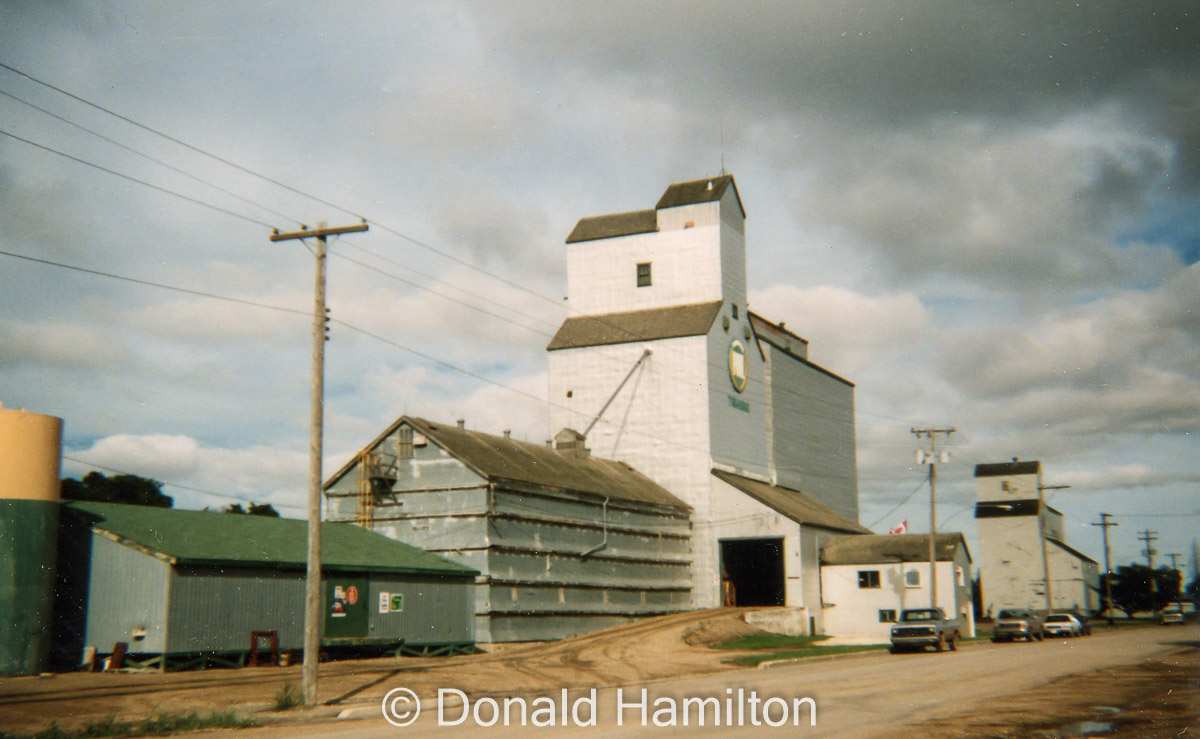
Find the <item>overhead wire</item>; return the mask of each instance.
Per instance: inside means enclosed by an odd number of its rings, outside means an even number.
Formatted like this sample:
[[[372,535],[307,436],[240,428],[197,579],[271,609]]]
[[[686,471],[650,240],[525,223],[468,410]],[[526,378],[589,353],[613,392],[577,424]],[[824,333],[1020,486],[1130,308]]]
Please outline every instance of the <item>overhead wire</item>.
[[[187,142],[114,111],[1,62],[0,67],[115,117],[123,121],[227,165],[300,195],[358,217],[365,218],[354,211],[322,199],[195,146]],[[558,307],[573,311],[570,307],[512,281],[492,273],[378,221],[372,220],[371,224],[382,230],[502,282]],[[417,288],[501,320],[545,336],[551,335],[477,306],[451,297],[344,255],[337,255],[362,267],[388,276]],[[145,182],[32,142],[26,139],[19,139],[30,144],[73,159],[79,162],[148,186],[210,208],[245,219],[246,217],[203,201]],[[11,94],[2,93],[57,119],[79,128],[179,173],[186,174],[171,165],[132,149]],[[300,223],[297,219],[276,212],[264,206],[197,177],[186,175],[203,183],[293,222]],[[634,334],[623,327],[597,316],[587,316],[591,320],[598,321],[623,334],[635,338]],[[830,401],[809,395],[805,399],[837,407]],[[806,397],[789,388],[777,387],[774,391]],[[513,312],[517,311],[496,301],[486,300]],[[816,417],[821,415],[807,409],[804,414]],[[655,366],[649,368],[650,373],[661,375]],[[269,228],[273,227],[260,221],[252,221]],[[829,416],[825,416],[826,420],[839,420]],[[674,377],[679,382],[687,379]],[[616,358],[609,354],[609,359]]]
[[[95,169],[150,188],[157,191],[174,196],[193,203],[260,226],[269,229],[274,229],[273,225],[257,219],[236,212],[134,177],[39,143],[4,130],[0,130],[0,134],[37,148]]]
[[[234,495],[189,486],[167,481],[153,480],[164,486],[195,492],[220,498],[233,500],[243,503],[256,503],[251,499]],[[64,454],[62,458],[91,469],[101,470],[121,475],[142,476],[135,473],[101,465]],[[306,510],[306,507],[282,503],[269,502],[273,506],[297,510]]]
[[[54,85],[44,81],[0,61],[0,67],[115,117],[139,128],[152,133],[193,151],[292,192],[341,211],[363,218],[365,218],[355,211],[298,189],[236,163],[228,159],[204,150],[152,127],[144,124]],[[559,307],[563,307],[560,302],[486,270],[413,237],[387,224],[372,220],[372,224],[383,231],[428,250],[489,277]],[[271,225],[177,192],[129,176],[31,141],[4,131],[0,132],[25,143],[59,155],[151,188],[218,211],[272,229]],[[223,192],[291,221],[299,223],[296,219],[285,216],[257,203],[186,173],[166,163],[143,154],[59,116],[8,93],[4,93],[9,97],[26,104],[71,125],[78,127],[103,139],[175,171],[214,187]],[[470,371],[442,361],[343,322],[337,321],[346,327],[425,358],[464,373],[474,378],[533,398],[541,402],[549,402],[544,399],[508,387],[500,383],[496,383]],[[389,273],[343,255],[337,255],[363,267],[382,273],[448,300],[452,300],[475,310],[479,310],[496,318],[539,333],[536,329],[459,300],[455,299]],[[159,283],[118,276],[94,270],[88,270],[7,252],[3,252],[8,255],[32,261],[41,261],[46,264],[65,267],[103,276],[108,276],[132,282],[159,287],[169,287]],[[806,397],[800,393],[787,388],[776,388],[776,392],[791,393],[811,401],[833,405],[830,401],[810,395]],[[192,290],[182,290],[193,294],[224,299],[230,299],[223,296]],[[280,307],[234,299],[234,301],[265,308],[280,309]],[[862,413],[899,421],[899,419],[867,411],[859,411]],[[610,326],[627,334],[631,333],[618,326]],[[824,416],[828,420],[841,420],[840,417]],[[806,411],[807,415],[818,416],[822,415],[811,411]],[[497,303],[507,310],[514,310],[507,306]],[[577,412],[573,409],[559,406],[565,410]],[[604,320],[594,316],[588,316],[594,320]],[[569,311],[571,306],[565,306]],[[299,313],[304,311],[291,311]]]
[[[83,125],[73,121],[6,91],[0,89],[0,95],[7,97],[68,125],[76,128],[130,153],[154,163],[176,173],[226,194],[247,204],[252,205],[285,220],[300,224],[300,221],[247,198],[226,188],[211,182],[120,142]]]
[[[31,81],[114,117],[136,127],[159,136],[176,144],[238,170],[268,182],[291,192],[310,199],[363,220],[362,216],[348,209],[291,186],[200,148],[180,139],[107,108],[36,77],[1,61],[0,67]]]

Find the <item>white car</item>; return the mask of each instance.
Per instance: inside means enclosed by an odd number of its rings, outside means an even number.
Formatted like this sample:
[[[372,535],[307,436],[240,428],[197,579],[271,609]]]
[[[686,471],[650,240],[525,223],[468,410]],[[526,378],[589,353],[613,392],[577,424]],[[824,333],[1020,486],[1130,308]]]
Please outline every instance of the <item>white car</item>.
[[[1164,608],[1160,613],[1160,624],[1164,625],[1177,624],[1183,625],[1185,621],[1182,605],[1177,604],[1171,604]]]
[[[1046,636],[1076,637],[1090,634],[1090,629],[1085,622],[1070,614],[1057,613],[1048,615],[1045,620],[1043,628]]]

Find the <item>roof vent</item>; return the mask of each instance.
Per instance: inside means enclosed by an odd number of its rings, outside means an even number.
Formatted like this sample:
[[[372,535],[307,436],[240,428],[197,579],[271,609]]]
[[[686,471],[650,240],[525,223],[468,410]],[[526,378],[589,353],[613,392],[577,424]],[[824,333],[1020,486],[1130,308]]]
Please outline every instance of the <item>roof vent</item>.
[[[503,437],[506,439],[511,439],[511,430],[506,428],[503,432]]]
[[[711,191],[713,188],[713,184],[712,180],[708,180],[706,184],[706,190]]]
[[[460,430],[465,428],[465,419],[458,419],[457,422],[457,426]]]
[[[564,428],[554,436],[554,445],[557,451],[565,455],[569,455],[583,458],[588,456],[588,451],[585,447],[585,439],[584,435],[570,428]]]

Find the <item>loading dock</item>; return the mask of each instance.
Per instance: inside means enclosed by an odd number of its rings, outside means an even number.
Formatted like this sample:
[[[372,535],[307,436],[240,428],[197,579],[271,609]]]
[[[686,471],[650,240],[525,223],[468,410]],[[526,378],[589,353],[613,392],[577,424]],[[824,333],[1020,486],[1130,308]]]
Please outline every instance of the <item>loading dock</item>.
[[[783,552],[784,538],[749,538],[745,539],[723,539],[719,541],[722,576],[732,591],[733,602],[726,605],[747,606],[785,606],[785,581]]]

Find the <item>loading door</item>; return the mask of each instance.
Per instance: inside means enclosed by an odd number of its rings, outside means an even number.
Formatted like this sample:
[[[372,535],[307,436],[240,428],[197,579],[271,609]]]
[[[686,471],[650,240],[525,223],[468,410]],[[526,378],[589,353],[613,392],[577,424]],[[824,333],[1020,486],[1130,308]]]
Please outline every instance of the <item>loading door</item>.
[[[785,606],[785,580],[782,538],[766,539],[732,539],[720,541],[721,569],[723,604],[741,607],[748,606]]]
[[[368,635],[368,582],[367,578],[340,577],[333,575],[324,581],[325,598],[324,602],[325,614],[325,629],[324,638],[330,639],[362,638]]]

